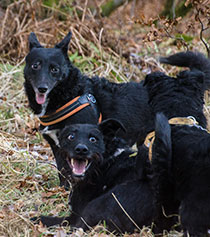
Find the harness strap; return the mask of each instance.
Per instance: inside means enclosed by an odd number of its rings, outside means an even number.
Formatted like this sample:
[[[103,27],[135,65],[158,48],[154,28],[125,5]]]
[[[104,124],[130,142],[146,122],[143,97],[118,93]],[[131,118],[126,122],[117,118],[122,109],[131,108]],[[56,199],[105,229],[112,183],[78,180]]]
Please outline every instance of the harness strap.
[[[53,113],[49,115],[45,115],[39,118],[40,119],[40,123],[44,126],[48,126],[56,124],[62,121],[78,112],[88,106],[91,106],[96,104],[96,100],[94,96],[91,94],[85,94],[81,96],[79,96],[77,97],[67,103],[58,109]],[[100,123],[102,120],[102,115],[100,112],[98,122]]]
[[[175,117],[168,120],[169,124],[172,125],[188,125],[192,126],[196,125],[197,127],[198,123],[193,116],[188,116],[190,117]],[[152,131],[147,135],[145,139],[144,144],[149,150],[148,155],[150,162],[152,162],[152,146],[154,142],[155,138],[155,131]]]

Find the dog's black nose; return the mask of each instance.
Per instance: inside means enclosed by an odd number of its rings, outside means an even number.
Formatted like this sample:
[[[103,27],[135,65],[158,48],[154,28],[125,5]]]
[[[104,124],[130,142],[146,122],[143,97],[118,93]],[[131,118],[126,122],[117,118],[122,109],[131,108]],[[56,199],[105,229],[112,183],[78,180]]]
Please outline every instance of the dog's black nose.
[[[45,93],[46,92],[48,88],[44,87],[39,87],[38,90],[40,93]]]
[[[84,144],[79,144],[75,147],[75,151],[77,154],[81,154],[84,155],[88,153],[88,147]]]

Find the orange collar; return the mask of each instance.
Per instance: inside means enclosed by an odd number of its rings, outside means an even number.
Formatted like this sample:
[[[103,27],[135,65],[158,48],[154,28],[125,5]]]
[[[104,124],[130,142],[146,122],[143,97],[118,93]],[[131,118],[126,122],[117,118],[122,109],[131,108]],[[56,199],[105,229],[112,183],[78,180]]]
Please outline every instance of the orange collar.
[[[40,120],[41,125],[46,126],[48,126],[56,124],[66,119],[88,106],[91,106],[96,105],[96,101],[95,97],[91,94],[84,94],[84,95],[76,97],[58,109],[53,113],[49,115],[45,115],[39,118]],[[102,120],[102,115],[100,112],[98,122],[100,123]]]
[[[199,126],[198,126],[198,122],[196,121],[194,117],[190,116],[188,117],[175,117],[168,120],[169,124],[174,125],[187,125],[194,126],[201,127]],[[145,139],[144,144],[149,150],[148,155],[150,162],[152,162],[152,146],[154,142],[155,138],[155,131],[152,131],[147,135]]]

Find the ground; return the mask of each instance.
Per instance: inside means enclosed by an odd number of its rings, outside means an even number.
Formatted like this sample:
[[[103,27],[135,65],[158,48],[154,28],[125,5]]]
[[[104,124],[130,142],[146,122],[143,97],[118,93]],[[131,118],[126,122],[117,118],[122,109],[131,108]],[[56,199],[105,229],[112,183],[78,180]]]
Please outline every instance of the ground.
[[[99,16],[100,4],[107,1],[60,1],[59,6],[47,4],[54,1],[28,1],[21,0],[0,9],[0,54],[1,58],[0,71],[0,155],[1,159],[0,172],[0,236],[65,236],[68,231],[68,228],[54,228],[48,229],[41,225],[33,225],[28,219],[33,216],[41,214],[64,215],[68,214],[68,193],[58,186],[58,179],[54,160],[50,148],[38,131],[39,121],[29,109],[23,86],[23,79],[24,58],[28,50],[27,39],[28,35],[32,30],[36,33],[42,44],[48,47],[52,46],[58,41],[71,29],[73,36],[69,53],[72,62],[86,74],[104,76],[115,82],[130,81],[142,81],[146,74],[155,70],[160,70],[174,76],[179,70],[175,67],[163,66],[159,64],[158,57],[189,49],[207,53],[206,47],[201,38],[201,25],[199,18],[204,25],[208,25],[205,9],[208,5],[208,1],[201,1],[199,16],[195,6],[184,18],[177,17],[173,22],[159,17],[164,8],[165,1],[161,0],[137,1],[128,1],[105,19]],[[96,227],[87,234],[81,230],[77,230],[70,236],[115,236],[105,230],[105,224]],[[132,235],[125,234],[124,236],[153,236],[150,227],[146,227]],[[206,92],[205,114],[209,119],[209,96]],[[204,41],[208,42],[210,36],[209,28],[203,32]],[[165,236],[173,235],[178,237],[182,233],[164,233]],[[88,8],[97,5],[95,13]]]

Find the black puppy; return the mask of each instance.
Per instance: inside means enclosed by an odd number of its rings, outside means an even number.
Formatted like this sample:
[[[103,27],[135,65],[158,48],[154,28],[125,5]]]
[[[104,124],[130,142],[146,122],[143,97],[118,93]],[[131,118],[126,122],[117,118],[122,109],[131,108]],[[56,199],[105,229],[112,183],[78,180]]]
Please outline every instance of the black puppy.
[[[181,224],[185,232],[193,236],[204,236],[210,226],[210,207],[209,203],[210,197],[210,187],[209,183],[210,173],[210,136],[204,128],[206,127],[206,119],[203,113],[204,95],[204,91],[209,87],[210,79],[210,61],[201,54],[189,52],[172,55],[168,58],[161,59],[162,62],[174,65],[190,67],[191,71],[183,71],[175,78],[169,77],[161,73],[154,73],[148,76],[144,82],[149,94],[149,103],[153,109],[154,113],[158,113],[156,118],[155,139],[152,148],[152,165],[154,173],[153,175],[156,204],[159,209],[159,215],[156,216],[156,224],[159,225],[159,216],[163,208],[167,215],[172,214],[180,214],[181,218]],[[182,119],[178,118],[178,125],[173,125],[169,126],[169,121],[173,124],[172,120],[167,120],[176,117],[182,117]],[[187,122],[183,125],[182,121]],[[158,114],[162,112],[165,114]]]
[[[59,43],[53,48],[44,48],[38,41],[34,33],[31,33],[29,37],[30,52],[26,57],[26,65],[24,71],[25,82],[24,84],[30,107],[40,118],[41,125],[40,129],[52,148],[56,161],[58,169],[65,175],[63,168],[65,164],[64,160],[60,153],[56,132],[68,124],[83,123],[88,123],[97,124],[98,120],[102,117],[102,119],[113,118],[117,119],[126,127],[127,131],[126,135],[122,134],[129,144],[132,144],[138,140],[139,143],[143,142],[146,135],[151,127],[150,112],[147,93],[142,83],[112,83],[104,78],[94,77],[90,78],[82,74],[79,69],[73,66],[68,57],[68,47],[71,37],[71,32]],[[63,186],[65,178],[60,182]]]
[[[153,214],[153,195],[149,184],[149,180],[145,178],[139,178],[135,169],[136,157],[131,155],[132,153],[123,139],[114,137],[118,129],[124,129],[120,123],[115,120],[105,120],[100,125],[80,124],[70,125],[62,130],[60,136],[60,147],[67,161],[68,165],[67,169],[68,177],[72,184],[72,192],[70,195],[69,203],[72,207],[70,216],[65,218],[41,216],[40,219],[44,225],[49,226],[60,224],[69,224],[73,227],[80,227],[87,231],[88,226],[92,227],[96,225],[101,221],[105,221],[107,227],[110,231],[123,232],[134,232],[135,228],[140,228],[144,225],[151,225]],[[143,165],[141,166],[142,172],[141,177],[143,177]]]

